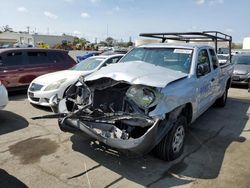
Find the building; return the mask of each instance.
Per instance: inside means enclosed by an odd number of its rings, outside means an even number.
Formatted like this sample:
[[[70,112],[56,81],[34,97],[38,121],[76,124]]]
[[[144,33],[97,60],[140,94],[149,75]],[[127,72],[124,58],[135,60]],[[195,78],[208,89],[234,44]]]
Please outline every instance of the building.
[[[250,37],[245,37],[243,41],[243,49],[248,49],[249,51],[250,47]]]
[[[16,43],[29,44],[34,44],[34,40],[32,36],[32,35],[25,33],[8,32],[2,32],[4,33],[0,33],[0,44],[1,46],[5,44],[12,44]]]
[[[66,35],[56,36],[58,35],[44,35],[36,34],[32,34],[32,35],[34,42],[35,45],[40,42],[46,43],[47,44],[51,47],[52,47],[58,44],[62,44],[63,41],[72,42],[74,41],[74,36]]]
[[[29,34],[25,32],[2,32],[4,33],[0,33],[0,46],[4,45],[5,44],[15,44],[13,43],[27,44],[37,46],[38,41],[39,42],[42,42],[47,44],[51,47],[56,46],[54,45],[60,44],[64,41],[71,42],[73,42],[74,38],[74,36],[66,35],[60,35],[62,36],[56,35],[41,35],[36,33],[34,34]]]

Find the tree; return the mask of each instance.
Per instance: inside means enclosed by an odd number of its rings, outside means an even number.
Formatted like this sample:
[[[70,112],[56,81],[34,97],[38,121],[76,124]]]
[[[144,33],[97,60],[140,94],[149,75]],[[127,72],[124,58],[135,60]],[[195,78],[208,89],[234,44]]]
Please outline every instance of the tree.
[[[232,49],[242,49],[243,45],[242,43],[234,43],[233,41],[232,45]]]
[[[2,31],[5,32],[13,32],[13,29],[8,26],[10,25],[4,25],[6,26],[2,26]]]
[[[115,40],[111,37],[110,37],[106,38],[105,42],[106,41],[108,46],[113,46],[115,42]]]
[[[103,41],[100,41],[99,44],[99,46],[108,46],[107,42]]]
[[[132,41],[130,41],[127,43],[127,47],[130,47],[134,45]]]

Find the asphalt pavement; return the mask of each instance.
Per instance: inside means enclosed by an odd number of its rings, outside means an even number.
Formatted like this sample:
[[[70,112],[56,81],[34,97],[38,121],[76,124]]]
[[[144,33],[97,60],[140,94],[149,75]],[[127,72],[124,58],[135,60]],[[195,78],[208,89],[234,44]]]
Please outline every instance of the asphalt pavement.
[[[250,108],[250,95],[245,88],[231,88],[229,91],[229,97],[226,107],[222,108],[218,108],[212,107],[199,118],[190,128],[187,132],[186,143],[184,154],[177,160],[170,162],[163,161],[150,154],[140,158],[128,158],[98,142],[85,137],[80,137],[67,133],[61,132],[55,119],[50,119],[32,120],[31,117],[42,115],[51,114],[50,109],[34,107],[26,100],[25,92],[16,94],[11,94],[9,104],[4,110],[0,111],[0,187],[30,187],[34,188],[53,187],[57,188],[70,187],[146,187],[228,187],[247,188],[250,184]]]

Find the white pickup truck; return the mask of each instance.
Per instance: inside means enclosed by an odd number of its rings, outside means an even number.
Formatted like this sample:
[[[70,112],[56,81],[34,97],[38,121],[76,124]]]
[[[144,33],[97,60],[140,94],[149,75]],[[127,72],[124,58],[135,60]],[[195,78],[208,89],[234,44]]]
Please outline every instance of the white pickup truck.
[[[161,159],[168,160],[174,160],[183,152],[185,132],[189,124],[193,122],[214,103],[218,106],[223,107],[226,103],[228,90],[230,86],[233,66],[229,64],[220,67],[214,48],[208,45],[188,44],[175,44],[162,43],[139,46],[133,49],[122,58],[119,63],[107,66],[88,76],[79,78],[79,81],[66,92],[66,98],[61,100],[51,99],[56,105],[59,100],[58,108],[58,112],[55,116],[59,117],[59,125],[61,130],[78,134],[86,134],[104,143],[125,153],[145,154],[153,149]],[[182,33],[180,40],[194,39],[196,42],[202,35],[202,41],[208,38],[214,40],[220,39],[220,37],[209,34],[200,33],[186,36]],[[149,34],[165,40],[171,38],[163,34]],[[230,43],[231,38],[228,39]]]

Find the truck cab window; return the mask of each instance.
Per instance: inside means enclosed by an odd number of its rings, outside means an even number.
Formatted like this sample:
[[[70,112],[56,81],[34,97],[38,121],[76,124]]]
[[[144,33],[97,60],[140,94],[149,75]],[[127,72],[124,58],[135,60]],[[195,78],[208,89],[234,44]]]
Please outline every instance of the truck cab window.
[[[216,55],[213,49],[209,49],[210,54],[213,67],[213,69],[217,69],[219,65]]]
[[[197,75],[199,76],[203,76],[209,73],[210,71],[211,73],[211,70],[209,58],[208,53],[206,49],[203,49],[199,51],[198,56],[197,71]]]

